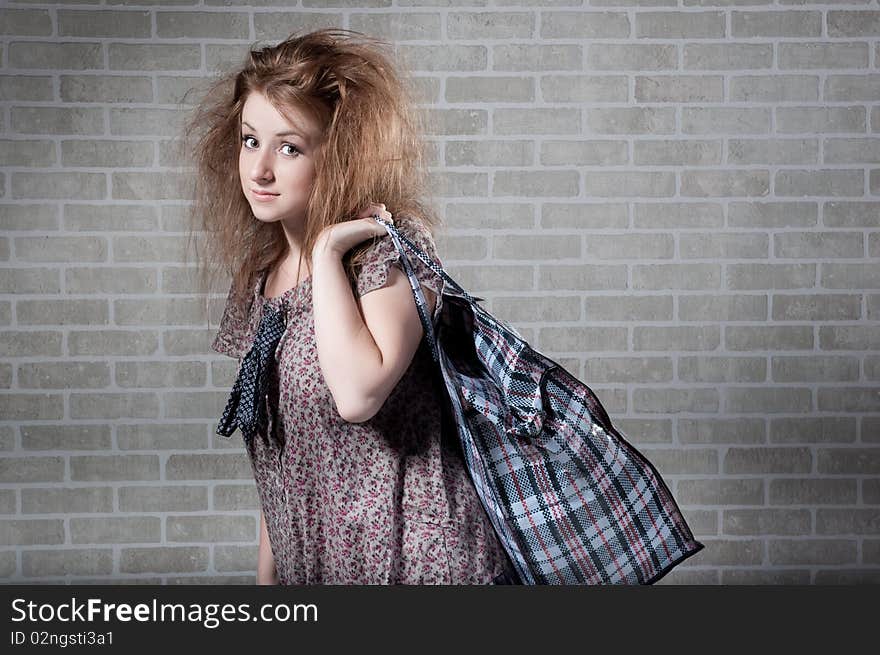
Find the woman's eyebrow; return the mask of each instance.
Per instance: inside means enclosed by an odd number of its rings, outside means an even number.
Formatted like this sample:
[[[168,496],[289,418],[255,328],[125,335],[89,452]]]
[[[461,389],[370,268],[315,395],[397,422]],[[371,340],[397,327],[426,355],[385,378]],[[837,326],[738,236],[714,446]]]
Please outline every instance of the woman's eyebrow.
[[[299,136],[308,140],[308,137],[298,131],[294,130],[289,131],[281,132],[275,134],[276,137],[280,137],[284,136],[295,135]],[[245,121],[242,121],[242,125],[245,125],[251,129],[256,130],[254,127]]]

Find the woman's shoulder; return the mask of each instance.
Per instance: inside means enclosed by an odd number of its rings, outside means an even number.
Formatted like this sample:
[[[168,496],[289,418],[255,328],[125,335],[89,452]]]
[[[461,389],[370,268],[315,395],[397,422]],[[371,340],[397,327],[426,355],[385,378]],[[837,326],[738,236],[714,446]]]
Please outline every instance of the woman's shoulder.
[[[218,329],[211,346],[214,351],[235,358],[241,358],[247,350],[247,338],[251,321],[251,313],[262,282],[265,276],[265,271],[258,271],[250,274],[246,281],[233,282],[230,286]]]

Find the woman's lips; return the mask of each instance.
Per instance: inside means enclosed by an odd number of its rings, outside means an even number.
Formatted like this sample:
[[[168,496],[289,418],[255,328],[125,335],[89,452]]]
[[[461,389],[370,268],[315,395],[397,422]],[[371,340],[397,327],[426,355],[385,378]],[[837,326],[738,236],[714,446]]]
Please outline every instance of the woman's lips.
[[[269,193],[262,193],[256,190],[252,190],[252,195],[257,199],[263,201],[269,201],[277,197],[279,194]]]

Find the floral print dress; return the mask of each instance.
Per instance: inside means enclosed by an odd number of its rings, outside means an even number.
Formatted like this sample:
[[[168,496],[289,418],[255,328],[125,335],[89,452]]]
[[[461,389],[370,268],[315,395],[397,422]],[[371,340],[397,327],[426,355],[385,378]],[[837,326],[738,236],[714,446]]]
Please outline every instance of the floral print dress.
[[[424,336],[407,371],[376,415],[363,423],[350,423],[341,418],[321,372],[317,356],[312,308],[311,277],[273,299],[263,296],[266,271],[261,272],[245,298],[234,298],[231,290],[212,349],[241,360],[252,345],[264,307],[287,308],[287,327],[277,346],[266,397],[268,426],[245,443],[251,463],[280,583],[286,585],[333,584],[473,584],[510,583],[510,563],[472,486],[454,427],[441,429],[442,380]],[[385,285],[390,265],[403,269],[392,239],[386,235],[376,240],[356,281],[357,296]],[[439,261],[430,232],[421,224],[403,217],[395,221],[398,229],[435,260]],[[414,256],[409,257],[420,283],[436,293],[435,324],[442,307],[443,280]]]

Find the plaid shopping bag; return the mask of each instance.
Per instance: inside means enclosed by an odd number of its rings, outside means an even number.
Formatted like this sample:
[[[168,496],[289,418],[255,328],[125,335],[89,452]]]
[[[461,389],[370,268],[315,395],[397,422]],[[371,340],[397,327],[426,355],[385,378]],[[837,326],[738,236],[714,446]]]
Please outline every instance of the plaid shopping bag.
[[[440,369],[471,479],[484,507],[523,584],[651,584],[705,546],[693,536],[669,490],[654,466],[617,431],[593,391],[555,362],[533,349],[512,327],[488,313],[436,263],[391,224],[374,215],[387,230],[401,256],[433,356]],[[429,317],[426,303],[403,244],[445,281],[442,307],[436,329]]]

